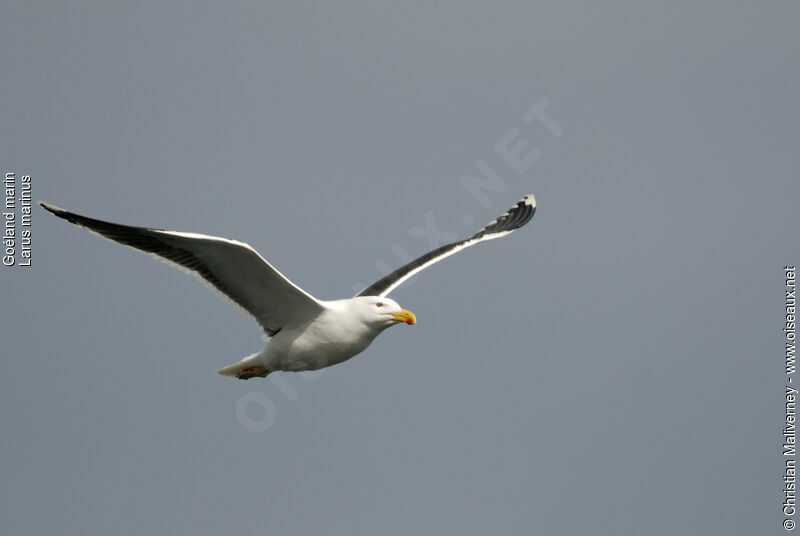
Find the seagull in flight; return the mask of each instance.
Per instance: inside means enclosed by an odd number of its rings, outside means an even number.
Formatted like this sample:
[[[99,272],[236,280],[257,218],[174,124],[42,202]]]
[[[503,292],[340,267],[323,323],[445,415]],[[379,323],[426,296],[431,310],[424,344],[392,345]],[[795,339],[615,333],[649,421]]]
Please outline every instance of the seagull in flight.
[[[260,325],[269,341],[264,349],[218,371],[222,375],[244,380],[256,377],[265,377],[272,372],[316,370],[343,362],[365,350],[380,333],[397,323],[416,324],[416,316],[386,296],[406,280],[433,264],[470,246],[505,236],[526,224],[533,217],[536,207],[534,195],[528,194],[508,211],[468,238],[439,247],[399,268],[374,283],[352,298],[328,301],[315,298],[285,277],[246,243],[230,239],[206,235],[116,224],[83,216],[40,201],[42,207],[57,216],[100,236],[148,253],[162,261],[192,274],[254,319]]]

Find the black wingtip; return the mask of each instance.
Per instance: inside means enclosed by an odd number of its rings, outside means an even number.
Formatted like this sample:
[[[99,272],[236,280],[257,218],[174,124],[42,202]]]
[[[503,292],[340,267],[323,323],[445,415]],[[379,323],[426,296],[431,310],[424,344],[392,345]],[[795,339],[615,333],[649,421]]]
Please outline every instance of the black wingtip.
[[[66,220],[74,224],[82,225],[78,220],[82,217],[56,206],[46,202],[40,200],[38,203],[41,207],[58,217]]]
[[[54,214],[59,215],[59,213],[63,213],[65,211],[61,209],[60,208],[48,203],[40,200],[38,203],[41,207],[45,209]]]

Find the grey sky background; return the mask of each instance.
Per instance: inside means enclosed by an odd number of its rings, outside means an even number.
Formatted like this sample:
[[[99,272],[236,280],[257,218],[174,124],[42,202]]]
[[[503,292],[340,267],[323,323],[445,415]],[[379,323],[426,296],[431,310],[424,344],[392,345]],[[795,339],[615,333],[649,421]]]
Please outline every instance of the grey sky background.
[[[412,232],[432,213],[437,229],[466,236],[533,191],[539,207],[532,224],[507,238],[474,248],[433,267],[391,296],[418,315],[419,325],[391,328],[361,355],[310,380],[284,373],[284,389],[269,380],[231,381],[213,371],[261,348],[258,327],[187,275],[35,210],[32,268],[1,269],[0,353],[0,527],[4,534],[778,534],[781,522],[782,322],[783,264],[798,263],[798,15],[794,2],[682,2],[646,7],[638,3],[347,2],[335,3],[4,3],[0,20],[1,161],[5,171],[32,175],[34,197],[101,219],[219,235],[248,241],[294,282],[322,299],[346,297],[382,275],[376,264],[401,265],[394,249],[417,255],[429,250],[428,241]],[[247,431],[235,416],[236,401],[253,391],[273,402],[275,423],[262,433]],[[458,181],[482,159],[509,185],[482,206]],[[542,156],[520,175],[492,147],[512,127]],[[562,136],[521,116],[543,97]]]

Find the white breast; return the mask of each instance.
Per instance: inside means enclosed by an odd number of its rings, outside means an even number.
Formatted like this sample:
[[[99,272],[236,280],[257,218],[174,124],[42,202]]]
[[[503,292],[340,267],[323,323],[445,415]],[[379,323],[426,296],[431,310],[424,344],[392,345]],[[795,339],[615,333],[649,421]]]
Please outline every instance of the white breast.
[[[267,349],[266,366],[272,370],[300,371],[305,370],[315,370],[342,362],[365,350],[379,333],[370,329],[347,311],[337,308],[331,308],[326,310],[312,322],[301,327],[283,330],[272,338]]]

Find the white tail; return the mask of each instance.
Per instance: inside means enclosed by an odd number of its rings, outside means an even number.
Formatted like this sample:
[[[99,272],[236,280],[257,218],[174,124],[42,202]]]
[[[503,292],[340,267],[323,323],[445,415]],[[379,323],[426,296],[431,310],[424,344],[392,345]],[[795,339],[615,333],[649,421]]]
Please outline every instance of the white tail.
[[[266,377],[271,371],[266,368],[260,358],[260,354],[259,353],[248,356],[236,363],[223,368],[216,372],[221,375],[245,380],[254,377]]]

